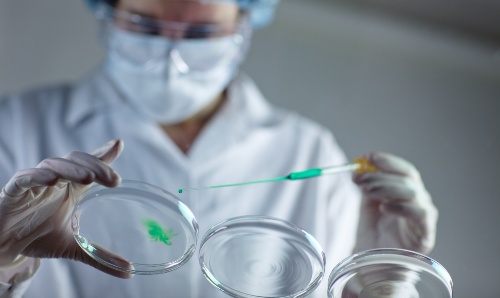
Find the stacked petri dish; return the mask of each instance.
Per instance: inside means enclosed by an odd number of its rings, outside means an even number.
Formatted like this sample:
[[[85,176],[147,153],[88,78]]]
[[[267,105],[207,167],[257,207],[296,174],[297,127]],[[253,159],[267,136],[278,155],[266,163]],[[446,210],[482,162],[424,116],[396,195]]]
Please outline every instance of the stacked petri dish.
[[[175,270],[187,262],[192,256],[196,249],[198,234],[198,224],[193,214],[188,207],[172,194],[158,187],[142,182],[124,180],[118,187],[110,188],[96,184],[91,187],[82,195],[73,211],[71,220],[74,238],[83,250],[94,259],[104,265],[123,272],[142,275],[153,274],[159,274]]]
[[[346,259],[337,265],[332,271],[329,277],[328,298],[425,298],[429,297],[436,298],[451,298],[453,285],[451,277],[445,268],[436,261],[429,257],[412,251],[400,249],[374,249],[361,252]]]
[[[323,278],[325,265],[325,256],[318,242],[309,234],[295,225],[279,219],[262,216],[244,216],[229,219],[217,224],[208,231],[203,238],[200,245],[199,260],[202,270],[208,280],[216,287],[228,295],[235,297],[303,297],[311,293],[319,284]]]

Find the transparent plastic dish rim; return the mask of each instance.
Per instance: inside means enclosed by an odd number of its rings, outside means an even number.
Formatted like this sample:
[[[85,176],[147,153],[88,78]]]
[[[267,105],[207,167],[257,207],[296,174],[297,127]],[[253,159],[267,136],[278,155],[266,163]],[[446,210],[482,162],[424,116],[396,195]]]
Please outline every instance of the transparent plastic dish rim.
[[[393,257],[404,258],[422,265],[422,269],[439,279],[446,287],[451,295],[453,286],[452,279],[447,270],[439,263],[435,260],[425,255],[413,251],[396,248],[381,248],[377,249],[371,249],[359,252],[343,260],[333,268],[328,280],[328,291],[330,292],[337,281],[343,277],[365,266],[373,263],[373,261],[368,262],[366,258],[377,257],[377,263],[382,264],[389,264],[396,263]]]
[[[118,186],[111,188],[115,190],[122,188],[131,188],[144,191],[146,189],[158,196],[164,197],[168,201],[176,203],[180,206],[180,211],[185,218],[190,218],[191,221],[186,220],[193,230],[193,242],[189,249],[185,251],[183,255],[177,259],[167,263],[157,264],[139,264],[141,268],[148,267],[150,268],[147,270],[126,269],[115,265],[97,256],[89,254],[86,249],[82,248],[88,255],[101,264],[108,267],[119,271],[137,275],[153,275],[166,273],[179,268],[189,261],[196,250],[198,239],[199,227],[196,219],[191,210],[175,195],[157,186],[144,182],[133,180],[122,180]],[[75,224],[75,214],[79,208],[82,202],[91,200],[97,197],[88,197],[99,190],[108,189],[104,186],[99,184],[94,184],[80,195],[78,202],[72,212],[71,221],[73,227]],[[81,247],[81,243],[76,240],[78,234],[73,231],[76,243]]]
[[[227,219],[215,225],[208,230],[203,237],[199,247],[199,263],[203,273],[210,283],[211,283],[225,293],[233,297],[258,298],[267,298],[267,296],[257,296],[241,292],[235,289],[219,284],[215,284],[215,278],[202,262],[202,255],[201,253],[207,241],[211,239],[213,235],[217,234],[222,232],[232,225],[235,224],[245,222],[249,223],[256,222],[260,222],[264,221],[277,226],[281,226],[295,231],[296,233],[301,234],[307,239],[311,246],[320,258],[321,258],[322,274],[317,278],[306,288],[295,294],[278,298],[290,298],[303,297],[313,292],[319,285],[323,279],[325,270],[326,260],[325,254],[322,248],[315,238],[307,232],[296,225],[282,219],[268,216],[254,215],[245,215]],[[221,288],[222,285],[225,288]]]

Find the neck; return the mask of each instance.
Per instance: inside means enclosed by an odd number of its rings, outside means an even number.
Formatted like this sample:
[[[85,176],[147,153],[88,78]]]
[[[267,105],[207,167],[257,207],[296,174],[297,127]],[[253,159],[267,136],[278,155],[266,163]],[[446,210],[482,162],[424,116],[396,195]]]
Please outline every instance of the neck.
[[[208,122],[216,113],[222,105],[226,97],[226,92],[223,92],[218,96],[208,105],[191,117],[179,123],[166,125],[161,125],[161,127],[184,154],[187,154],[198,135]]]

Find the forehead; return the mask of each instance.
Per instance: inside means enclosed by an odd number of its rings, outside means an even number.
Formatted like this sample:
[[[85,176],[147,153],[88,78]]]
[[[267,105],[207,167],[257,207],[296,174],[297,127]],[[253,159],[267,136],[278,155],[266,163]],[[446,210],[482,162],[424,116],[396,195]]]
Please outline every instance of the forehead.
[[[229,1],[207,1],[185,0],[118,0],[116,7],[130,12],[139,14],[148,17],[161,20],[177,22],[210,23],[224,23],[234,21],[237,17],[239,9],[237,3]]]

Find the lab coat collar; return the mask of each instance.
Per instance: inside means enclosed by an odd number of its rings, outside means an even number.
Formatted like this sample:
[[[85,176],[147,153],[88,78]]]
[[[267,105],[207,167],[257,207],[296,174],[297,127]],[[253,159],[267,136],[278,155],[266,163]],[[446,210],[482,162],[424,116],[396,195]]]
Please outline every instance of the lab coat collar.
[[[101,110],[104,111],[125,104],[125,102],[104,72],[104,68],[100,67],[89,75],[72,90],[67,117],[68,124],[74,126],[89,116]],[[234,110],[238,110],[237,117],[254,125],[262,124],[268,121],[272,120],[273,110],[264,98],[252,80],[245,74],[239,74],[233,81],[228,90],[228,101],[224,109],[229,111],[223,113],[225,116],[219,115],[215,117],[226,117],[226,114]]]
[[[277,112],[264,98],[252,80],[246,74],[239,74],[229,86],[226,102],[212,119],[208,122],[195,141],[188,154],[188,156],[193,166],[209,165],[216,162],[231,150],[236,144],[241,143],[252,133],[258,132],[260,128],[265,128],[272,125],[281,118]]]
[[[243,117],[246,117],[250,126],[264,126],[271,125],[281,118],[278,116],[282,114],[275,108],[267,101],[253,81],[247,74],[239,74],[232,85],[229,90],[229,96],[231,101],[240,101],[242,109],[237,112]]]
[[[239,74],[231,83],[228,89],[228,95],[225,103],[203,129],[188,152],[187,161],[192,166],[204,164],[226,152],[235,144],[245,139],[250,133],[260,127],[264,128],[270,126],[279,119],[277,109],[273,108],[264,98],[252,80],[246,74]],[[128,107],[125,101],[113,84],[105,74],[103,68],[92,73],[72,90],[67,117],[67,122],[70,127],[74,127],[91,118],[95,115],[120,112]]]

